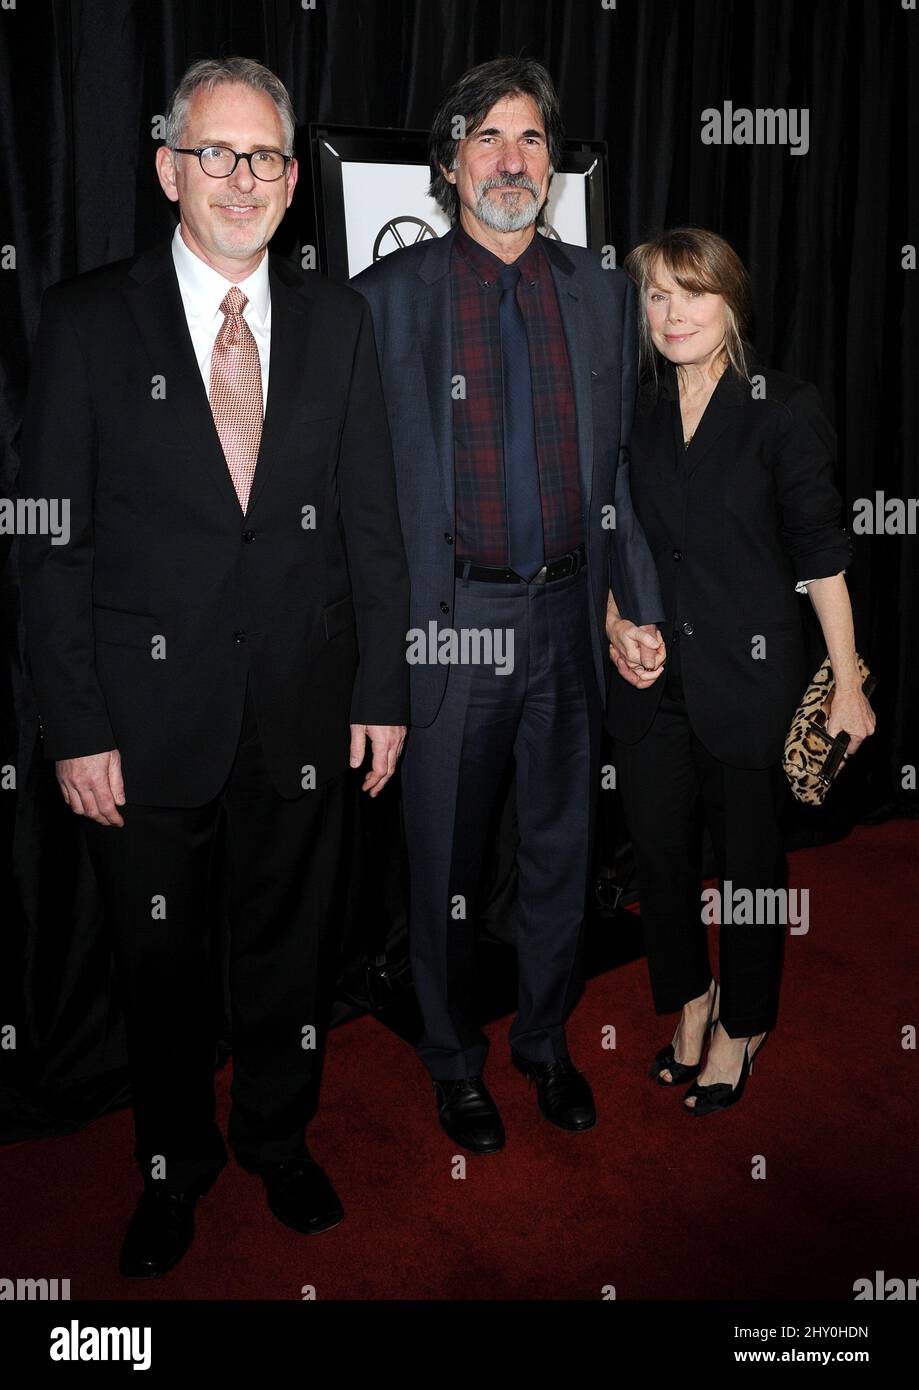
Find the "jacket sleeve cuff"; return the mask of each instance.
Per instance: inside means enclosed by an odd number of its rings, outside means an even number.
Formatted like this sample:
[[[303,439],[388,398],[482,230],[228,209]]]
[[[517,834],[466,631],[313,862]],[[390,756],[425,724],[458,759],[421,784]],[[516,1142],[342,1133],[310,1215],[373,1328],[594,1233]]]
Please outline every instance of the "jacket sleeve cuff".
[[[807,582],[814,579],[830,577],[843,571],[852,560],[852,547],[845,533],[819,538],[822,542],[797,552],[792,547],[790,555],[796,582]]]
[[[100,722],[92,725],[59,727],[40,722],[44,758],[55,761],[84,757],[115,750],[118,746],[113,733],[107,722]]]

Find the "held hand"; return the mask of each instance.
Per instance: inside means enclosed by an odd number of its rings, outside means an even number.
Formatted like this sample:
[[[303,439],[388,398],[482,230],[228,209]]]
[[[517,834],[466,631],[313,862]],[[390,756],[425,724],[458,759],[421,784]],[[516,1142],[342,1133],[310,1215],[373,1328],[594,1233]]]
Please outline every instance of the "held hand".
[[[860,688],[842,690],[837,686],[832,698],[826,732],[832,737],[844,730],[851,736],[846,754],[851,755],[860,747],[861,743],[875,731],[876,719],[870,703]]]
[[[653,625],[637,626],[627,619],[618,616],[607,618],[606,630],[610,643],[609,651],[611,660],[622,677],[638,688],[645,688],[658,678],[663,667],[666,656],[666,648],[659,632]]]
[[[666,658],[666,646],[658,628],[651,623],[640,627],[638,631],[649,636],[654,640],[655,646],[643,641],[641,646],[640,659],[641,666],[647,670],[657,670],[664,666]]]
[[[65,801],[75,814],[84,815],[100,824],[121,827],[124,822],[116,807],[125,805],[125,798],[120,754],[117,749],[72,759],[58,760],[55,765],[56,776]]]
[[[393,775],[399,758],[407,731],[406,726],[351,724],[350,764],[353,769],[361,766],[365,756],[367,739],[371,740],[372,764],[364,779],[362,790],[370,793],[371,798],[376,797]]]

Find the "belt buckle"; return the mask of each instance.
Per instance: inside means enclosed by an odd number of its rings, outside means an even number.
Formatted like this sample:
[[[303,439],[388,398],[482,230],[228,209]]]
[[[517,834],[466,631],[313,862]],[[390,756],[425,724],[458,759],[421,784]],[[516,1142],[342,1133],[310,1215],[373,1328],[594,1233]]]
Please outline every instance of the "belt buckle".
[[[531,584],[544,584],[546,581],[548,567],[545,563],[541,568],[533,577],[530,581]]]

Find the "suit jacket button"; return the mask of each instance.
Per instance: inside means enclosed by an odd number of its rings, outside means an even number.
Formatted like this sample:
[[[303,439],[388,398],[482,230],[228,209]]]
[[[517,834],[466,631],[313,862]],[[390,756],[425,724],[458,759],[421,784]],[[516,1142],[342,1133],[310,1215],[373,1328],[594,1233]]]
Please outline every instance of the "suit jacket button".
[[[243,533],[242,538],[243,542],[248,544],[253,542],[256,538],[256,532],[253,530],[248,530]]]
[[[447,543],[451,545],[454,543],[454,536],[448,532],[444,534],[444,538]]]
[[[674,561],[680,561],[682,558],[682,551],[678,549],[674,549],[672,552],[672,557]]]
[[[442,601],[439,606],[440,606],[440,610],[443,614],[447,614],[450,610],[448,604]]]
[[[693,635],[694,629],[693,623],[689,621],[684,621],[681,625],[680,630],[682,634],[688,636]]]
[[[238,644],[244,643],[246,640],[246,635],[244,631],[237,630],[232,633],[234,641]]]

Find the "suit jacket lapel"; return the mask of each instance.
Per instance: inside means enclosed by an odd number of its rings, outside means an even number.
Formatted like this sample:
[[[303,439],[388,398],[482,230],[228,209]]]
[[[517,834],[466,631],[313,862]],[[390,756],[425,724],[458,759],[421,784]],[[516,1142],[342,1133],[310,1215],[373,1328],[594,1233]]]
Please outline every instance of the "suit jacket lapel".
[[[561,245],[548,238],[543,238],[543,248],[548,256],[555,285],[560,314],[565,335],[574,392],[577,427],[579,468],[582,493],[583,512],[586,520],[592,493],[594,444],[593,428],[592,370],[590,364],[589,340],[579,289],[573,274],[574,266]]]
[[[449,271],[451,251],[456,232],[455,228],[428,244],[417,272],[421,282],[412,296],[417,340],[422,359],[432,431],[439,462],[445,500],[451,516],[454,509],[454,461],[452,411],[452,303]]]
[[[309,342],[313,329],[308,297],[301,293],[302,281],[282,260],[271,257],[268,265],[271,299],[271,332],[268,393],[259,453],[247,511],[249,515],[266,485],[292,421],[294,405],[305,397],[304,364],[322,361],[319,345]]]
[[[703,413],[686,453],[688,475],[692,476],[705,461],[717,441],[743,408],[744,382],[736,380],[734,373],[729,369],[721,377]]]
[[[183,435],[195,440],[203,465],[210,475],[224,504],[239,510],[239,504],[213,420],[213,416],[195,355],[173,262],[170,238],[139,257],[130,270],[129,304],[148,354],[153,373],[164,377],[167,403],[174,419],[179,421]]]

